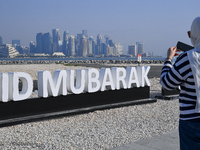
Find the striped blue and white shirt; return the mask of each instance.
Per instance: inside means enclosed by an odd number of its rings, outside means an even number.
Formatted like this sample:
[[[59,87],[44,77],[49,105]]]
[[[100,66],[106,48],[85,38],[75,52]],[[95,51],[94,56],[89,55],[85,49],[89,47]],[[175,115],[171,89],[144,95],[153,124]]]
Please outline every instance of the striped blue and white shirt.
[[[178,88],[180,85],[181,89],[180,94],[179,93],[180,113],[180,119],[183,120],[200,121],[200,113],[196,113],[195,110],[197,96],[196,95],[195,84],[193,74],[191,69],[190,64],[187,53],[187,51],[179,56],[173,66],[171,62],[172,61],[165,61],[164,65],[162,69],[161,76],[161,84],[164,89],[168,90],[172,90]]]

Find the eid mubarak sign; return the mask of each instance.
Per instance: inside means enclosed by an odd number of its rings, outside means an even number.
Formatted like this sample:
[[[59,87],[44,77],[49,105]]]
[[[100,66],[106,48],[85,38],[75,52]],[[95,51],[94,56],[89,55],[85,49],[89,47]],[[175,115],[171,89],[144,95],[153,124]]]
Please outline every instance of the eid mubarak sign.
[[[113,90],[136,88],[147,86],[151,86],[149,80],[147,76],[151,66],[139,66],[137,67],[127,67],[126,69],[121,67],[105,68],[101,68],[100,70],[96,69],[87,69],[67,70],[59,70],[55,71],[53,75],[48,71],[38,71],[38,97],[46,98],[51,96],[55,97],[63,95],[63,96],[67,96],[68,93],[78,94],[86,92],[93,93],[99,91],[103,92],[108,89]],[[4,102],[13,101],[19,101],[28,99],[32,93],[33,89],[33,81],[31,75],[27,73],[23,72],[10,72],[8,73],[0,73],[0,101]],[[19,91],[19,78],[22,82],[22,89],[23,90]]]

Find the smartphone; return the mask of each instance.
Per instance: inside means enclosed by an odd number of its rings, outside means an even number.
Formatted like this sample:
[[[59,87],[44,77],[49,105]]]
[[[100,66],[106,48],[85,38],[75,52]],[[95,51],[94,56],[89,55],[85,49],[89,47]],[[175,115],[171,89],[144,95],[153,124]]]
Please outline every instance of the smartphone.
[[[177,46],[176,46],[178,50],[184,51],[184,52],[195,48],[182,42],[178,41]]]

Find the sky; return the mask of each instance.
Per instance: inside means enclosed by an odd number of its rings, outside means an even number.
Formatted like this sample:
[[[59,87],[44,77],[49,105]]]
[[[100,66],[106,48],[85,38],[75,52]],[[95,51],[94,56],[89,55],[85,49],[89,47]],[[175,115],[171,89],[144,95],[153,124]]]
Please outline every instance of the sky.
[[[196,17],[200,16],[200,0],[0,0],[0,36],[2,36],[4,44],[11,44],[13,40],[20,40],[22,46],[28,46],[31,41],[36,41],[36,34],[41,32],[45,33],[49,32],[52,36],[52,29],[59,29],[62,38],[64,31],[68,31],[70,35],[82,34],[82,30],[87,30],[89,36],[93,36],[95,40],[100,33],[102,36],[109,35],[113,42],[117,42],[122,43],[124,54],[126,54],[128,50],[128,45],[132,44],[136,44],[136,42],[144,42],[144,52],[152,52],[156,55],[165,56],[168,48],[172,46],[176,46],[177,41],[181,41],[190,45],[191,43],[187,35],[187,31],[189,31],[192,22]],[[103,37],[103,42],[105,41]]]

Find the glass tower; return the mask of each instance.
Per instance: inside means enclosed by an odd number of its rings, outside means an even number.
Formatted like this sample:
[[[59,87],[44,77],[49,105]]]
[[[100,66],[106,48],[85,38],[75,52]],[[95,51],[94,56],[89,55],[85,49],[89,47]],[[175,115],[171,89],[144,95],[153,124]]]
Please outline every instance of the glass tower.
[[[99,33],[97,36],[97,55],[100,55],[101,53],[101,49],[102,37]]]
[[[53,52],[58,52],[59,50],[59,46],[60,36],[59,29],[52,29],[53,45]]]
[[[36,38],[36,42],[37,44],[36,49],[36,53],[43,53],[43,35],[45,34],[41,33],[37,33]]]
[[[144,52],[144,42],[136,42],[137,48],[138,55],[139,54],[143,54]]]
[[[68,31],[64,31],[63,36],[63,42],[62,47],[62,51],[66,56],[70,56],[69,55],[68,52],[69,54],[68,47],[68,43],[69,35]]]
[[[44,33],[43,40],[43,52],[46,54],[53,54],[52,47],[52,38],[50,34],[51,33]]]
[[[131,45],[129,45],[128,48],[128,54],[132,55],[133,56],[137,56],[137,46],[133,44]]]

